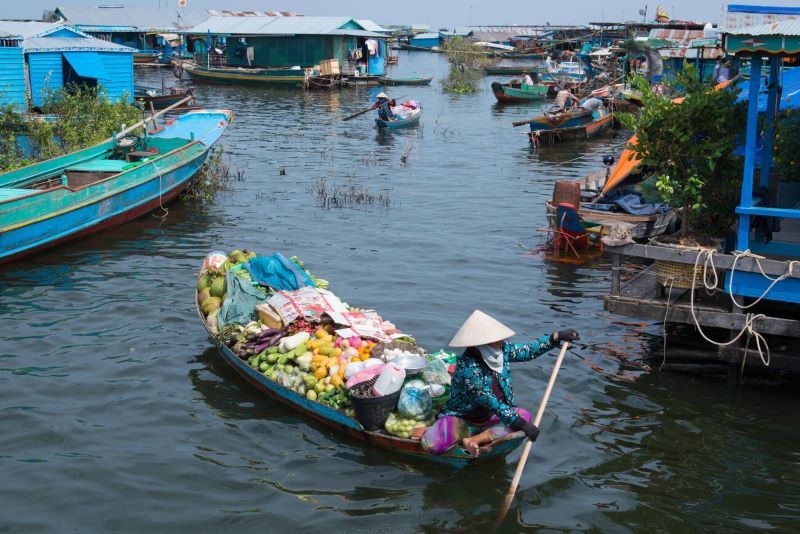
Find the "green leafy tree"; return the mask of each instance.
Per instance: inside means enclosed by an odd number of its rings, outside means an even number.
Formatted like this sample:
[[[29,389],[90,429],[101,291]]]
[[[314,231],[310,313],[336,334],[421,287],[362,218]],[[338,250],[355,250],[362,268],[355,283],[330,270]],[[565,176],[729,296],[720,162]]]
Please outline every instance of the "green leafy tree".
[[[447,92],[464,94],[477,92],[479,90],[484,68],[491,60],[484,54],[482,49],[471,42],[459,37],[453,37],[445,41],[440,47],[445,54],[450,64],[449,76],[442,81],[443,90]]]
[[[774,144],[774,169],[783,181],[800,181],[800,113],[791,109],[789,109],[782,113],[779,119]]]
[[[633,83],[642,92],[644,106],[640,115],[622,114],[621,119],[624,125],[635,130],[637,141],[633,148],[642,161],[643,167],[658,175],[657,188],[663,200],[673,206],[682,208],[681,236],[685,236],[690,229],[713,235],[726,235],[735,220],[735,209],[741,185],[742,159],[733,154],[737,137],[742,134],[744,127],[744,114],[742,108],[735,105],[736,94],[728,91],[715,91],[698,79],[693,66],[686,64],[670,84],[682,97],[682,101],[676,102],[653,91],[645,79],[636,78]]]
[[[23,115],[8,107],[0,110],[0,170],[10,170],[30,163],[55,157],[91,146],[111,137],[112,133],[120,131],[123,125],[133,125],[142,119],[142,112],[129,105],[127,97],[113,103],[102,90],[74,85],[46,92],[41,110],[46,117]],[[32,146],[30,158],[24,158],[16,141],[19,135],[25,135]]]

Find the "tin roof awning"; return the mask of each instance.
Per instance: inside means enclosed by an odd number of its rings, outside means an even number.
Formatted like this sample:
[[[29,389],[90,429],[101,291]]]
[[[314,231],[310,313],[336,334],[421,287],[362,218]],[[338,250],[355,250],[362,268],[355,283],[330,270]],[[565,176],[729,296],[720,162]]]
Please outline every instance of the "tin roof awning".
[[[89,78],[101,80],[109,80],[110,78],[97,53],[93,52],[64,52],[63,56],[72,67],[78,75],[84,78]]]

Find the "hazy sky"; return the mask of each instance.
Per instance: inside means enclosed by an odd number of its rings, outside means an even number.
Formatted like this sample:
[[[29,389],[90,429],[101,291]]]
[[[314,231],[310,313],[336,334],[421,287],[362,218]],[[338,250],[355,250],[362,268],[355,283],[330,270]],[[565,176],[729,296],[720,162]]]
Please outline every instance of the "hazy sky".
[[[608,20],[641,20],[638,11],[647,5],[648,20],[653,18],[657,2],[630,0],[573,0],[569,1],[525,0],[488,1],[484,0],[406,0],[393,2],[370,0],[188,0],[187,10],[200,11],[211,8],[222,9],[295,11],[308,15],[330,15],[366,18],[385,24],[407,24],[411,23],[430,24],[435,27],[450,27],[458,25],[497,24],[584,24],[590,21]],[[88,7],[104,4],[126,5],[140,7],[177,7],[177,0],[30,0],[24,1],[0,0],[0,18],[40,18],[43,11],[57,6]],[[667,0],[662,3],[673,19],[719,22],[723,2],[700,0]],[[753,2],[741,0],[732,2],[763,5],[797,5],[797,0],[760,0]]]

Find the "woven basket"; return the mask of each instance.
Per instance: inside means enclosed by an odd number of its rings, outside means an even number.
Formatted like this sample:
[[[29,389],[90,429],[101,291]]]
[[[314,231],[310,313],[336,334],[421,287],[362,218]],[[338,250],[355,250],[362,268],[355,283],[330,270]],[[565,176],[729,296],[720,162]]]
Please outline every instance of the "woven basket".
[[[696,288],[703,287],[703,275],[704,269],[702,263],[697,265],[673,262],[662,260],[655,260],[655,269],[658,283],[665,287],[671,287],[675,289],[690,289],[694,286]],[[686,251],[697,252],[709,249],[715,247],[685,246],[669,243],[664,243],[656,237],[650,240],[650,244],[663,247],[682,250]]]
[[[424,355],[425,351],[421,348],[414,344],[409,342],[396,340],[386,343],[380,343],[374,346],[371,351],[371,357],[379,359],[385,362],[386,361],[383,357],[384,352],[390,349],[399,349],[408,352],[420,355]]]

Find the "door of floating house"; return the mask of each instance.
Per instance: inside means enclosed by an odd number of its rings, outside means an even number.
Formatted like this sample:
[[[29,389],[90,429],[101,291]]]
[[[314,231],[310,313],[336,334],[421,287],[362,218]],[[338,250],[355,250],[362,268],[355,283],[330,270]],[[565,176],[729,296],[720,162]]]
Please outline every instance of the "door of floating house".
[[[373,39],[377,44],[375,54],[371,53],[369,58],[368,67],[368,72],[370,75],[383,76],[385,73],[386,44],[384,40]]]

